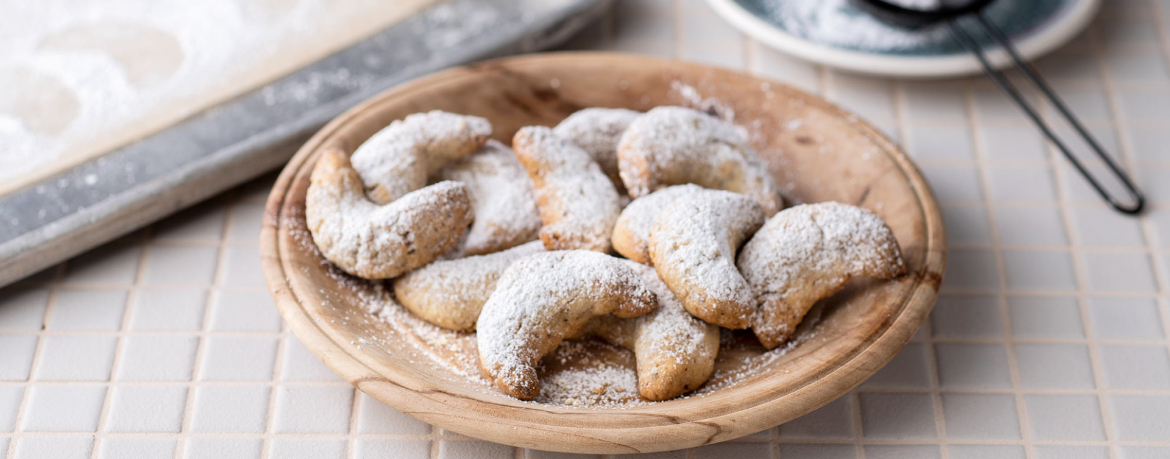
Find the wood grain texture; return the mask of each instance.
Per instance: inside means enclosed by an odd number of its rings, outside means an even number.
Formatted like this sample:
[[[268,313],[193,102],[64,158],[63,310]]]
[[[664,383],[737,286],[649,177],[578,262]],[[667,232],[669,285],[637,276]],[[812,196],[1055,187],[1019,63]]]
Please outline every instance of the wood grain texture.
[[[872,127],[826,101],[787,86],[735,72],[675,61],[610,53],[561,53],[510,58],[441,72],[395,87],[339,116],[308,141],[285,168],[269,197],[261,240],[262,262],[268,286],[285,321],[308,348],[342,377],[376,399],[431,424],[469,436],[527,448],[584,453],[629,453],[681,449],[728,440],[766,429],[805,414],[842,395],[884,366],[916,332],[934,303],[943,274],[945,233],[939,208],[925,180],[904,153]],[[623,409],[583,409],[522,402],[480,387],[428,360],[427,354],[442,351],[360,310],[362,292],[339,280],[312,245],[304,224],[304,196],[317,154],[332,147],[350,152],[383,126],[414,112],[436,109],[487,117],[495,127],[494,138],[507,142],[522,125],[553,125],[580,108],[595,106],[644,110],[660,105],[694,105],[683,85],[734,111],[736,122],[750,129],[754,145],[785,192],[800,202],[838,201],[868,207],[888,222],[902,247],[910,273],[892,282],[854,281],[842,292],[821,302],[821,321],[803,332],[810,337],[734,385],[697,396]],[[730,371],[763,349],[744,346],[721,354],[717,367]],[[377,345],[351,345],[373,338]]]

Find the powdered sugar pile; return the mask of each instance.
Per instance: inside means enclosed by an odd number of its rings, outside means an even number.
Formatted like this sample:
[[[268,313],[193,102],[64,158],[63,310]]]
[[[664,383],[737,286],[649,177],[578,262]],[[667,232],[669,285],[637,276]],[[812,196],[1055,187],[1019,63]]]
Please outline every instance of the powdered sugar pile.
[[[416,350],[427,357],[436,368],[451,372],[475,384],[488,388],[490,384],[478,368],[476,334],[451,331],[433,325],[412,314],[394,300],[381,282],[372,282],[352,277],[331,268],[329,274],[341,288],[355,295],[359,301],[357,305],[367,318],[386,323],[397,332],[394,337],[408,343]],[[360,337],[350,344],[360,351],[367,344],[378,346],[385,342],[386,336]],[[343,316],[348,322],[359,319],[347,313]],[[332,305],[339,310],[346,310],[344,305]]]
[[[62,167],[108,151],[328,55],[395,22],[433,0],[397,0],[392,4],[370,0],[337,1],[321,0],[205,0],[197,2],[144,2],[136,0],[38,0],[4,2],[0,19],[0,84],[7,93],[0,97],[0,191],[34,180]],[[312,84],[350,87],[369,83],[335,74],[322,76]],[[270,100],[307,100],[308,94],[269,93]]]
[[[638,394],[637,375],[629,364],[632,359],[629,355],[629,351],[614,345],[595,340],[566,341],[544,359],[540,393],[533,402],[593,409],[608,408],[625,408],[647,404]]]
[[[627,407],[646,403],[639,398],[637,386],[637,376],[630,368],[615,366],[607,366],[582,370],[568,370],[556,373],[542,381],[541,392],[536,401],[543,403],[580,407],[600,408],[609,407]]]
[[[826,45],[881,52],[902,50],[930,44],[946,38],[949,32],[946,27],[909,31],[887,25],[851,4],[851,0],[771,0],[762,3],[764,12],[791,34]],[[919,7],[933,0],[899,0],[909,7]]]

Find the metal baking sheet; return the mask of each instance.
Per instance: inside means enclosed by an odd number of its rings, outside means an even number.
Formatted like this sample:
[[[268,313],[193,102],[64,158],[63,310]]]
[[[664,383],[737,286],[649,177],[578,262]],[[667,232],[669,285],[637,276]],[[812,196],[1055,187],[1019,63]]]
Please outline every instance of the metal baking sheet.
[[[587,24],[601,17],[613,0],[452,0],[435,4],[365,40],[284,77],[193,116],[165,130],[108,153],[55,176],[0,197],[0,285],[4,285],[143,226],[282,165],[309,136],[344,110],[400,82],[444,68],[492,57],[540,50],[562,43]]]

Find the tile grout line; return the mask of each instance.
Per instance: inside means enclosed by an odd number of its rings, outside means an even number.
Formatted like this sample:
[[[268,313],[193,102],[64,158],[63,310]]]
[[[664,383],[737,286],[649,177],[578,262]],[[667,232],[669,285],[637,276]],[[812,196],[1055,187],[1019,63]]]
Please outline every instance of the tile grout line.
[[[95,433],[95,438],[90,456],[91,459],[98,459],[100,447],[104,440],[104,434],[107,430],[116,384],[119,380],[118,374],[125,351],[127,335],[134,311],[134,305],[140,293],[138,288],[142,283],[145,273],[145,268],[151,240],[153,227],[149,227],[144,230],[144,236],[140,243],[142,248],[140,252],[135,272],[135,283],[128,291],[123,310],[122,320],[117,334],[114,354],[107,379],[108,383],[99,417],[99,421]]]
[[[269,404],[266,416],[266,429],[262,445],[261,459],[266,459],[271,457],[272,444],[271,437],[276,434],[275,429],[277,403],[279,402],[278,395],[282,387],[289,387],[286,381],[282,379],[288,350],[288,341],[293,338],[287,323],[282,318],[277,337],[277,345],[271,377],[271,392],[269,396]],[[343,380],[340,385],[349,385],[354,393],[351,410],[358,397],[356,387]],[[307,387],[322,386],[319,381],[314,381],[310,384],[306,384]],[[346,435],[350,435],[351,431],[347,428]],[[351,411],[351,421],[354,416]]]
[[[1113,422],[1113,412],[1105,379],[1102,359],[1100,353],[1100,344],[1095,337],[1095,331],[1088,308],[1086,295],[1078,295],[1078,305],[1081,310],[1081,318],[1086,336],[1089,341],[1089,356],[1101,414],[1103,431],[1109,445],[1109,454],[1112,459],[1120,458],[1120,453],[1116,444],[1117,436]],[[1118,152],[1114,159],[1121,161],[1126,150],[1126,136],[1119,123],[1121,115],[1114,85],[1109,71],[1104,61],[1099,27],[1092,23],[1087,30],[1093,60],[1100,75],[1104,92],[1110,112],[1111,123],[1117,139]],[[1078,282],[1088,286],[1087,262],[1080,252],[1080,244],[1073,242],[1074,268]],[[1147,238],[1144,248],[1147,257],[1153,259]],[[1065,223],[1072,229],[1071,216]],[[1050,146],[1051,155],[1057,152]],[[1150,264],[1151,276],[1154,266]]]
[[[888,438],[857,440],[850,438],[812,437],[789,437],[775,440],[780,444],[873,445],[916,445],[939,446],[938,442],[923,438]],[[329,433],[306,434],[302,433],[271,434],[270,437],[275,439],[304,440],[346,440],[347,434]],[[185,435],[172,432],[111,432],[106,437],[119,438],[179,439]],[[952,440],[947,443],[953,445],[1005,445],[1024,446],[1023,440],[973,438]],[[1034,445],[1049,446],[1107,446],[1111,443],[1103,440],[1033,440]],[[94,436],[92,431],[43,431],[41,432],[30,432],[16,438],[37,438],[88,437]],[[194,438],[255,439],[264,434],[244,432],[210,432],[190,435]],[[396,434],[364,434],[356,437],[362,439],[403,440],[413,440],[426,441],[430,437],[426,435]],[[1124,446],[1170,447],[1170,440],[1134,440],[1112,442]],[[733,444],[769,444],[774,440],[767,438],[739,438],[726,442]],[[474,438],[452,438],[444,439],[453,442],[483,442]],[[611,459],[621,459],[622,455],[609,455]],[[8,437],[9,433],[3,433],[0,437]]]
[[[890,80],[890,86],[891,108],[894,114],[898,138],[897,146],[909,156],[908,149],[905,145],[909,138],[909,119],[904,90],[900,81]],[[923,347],[927,360],[930,389],[941,389],[938,367],[933,342],[935,336],[928,316],[924,321],[919,330],[923,335],[924,341]],[[936,443],[940,452],[940,459],[949,459],[949,451],[947,444],[945,414],[940,393],[932,391],[930,395],[933,419],[935,424]],[[865,389],[857,389],[856,424],[860,437],[856,447],[856,453],[859,459],[866,459],[866,452],[863,444],[865,440],[861,415],[860,395]]]
[[[1022,380],[1018,358],[1014,344],[1009,307],[1007,301],[1009,286],[1001,234],[998,222],[999,216],[996,212],[998,202],[993,199],[991,190],[992,183],[987,159],[988,153],[982,137],[982,125],[976,106],[975,92],[968,88],[963,91],[965,111],[971,136],[972,152],[975,156],[977,170],[989,226],[988,230],[997,272],[999,291],[995,294],[1005,341],[1002,345],[1006,356],[1013,399],[1015,405],[1020,437],[1024,443],[1025,457],[1030,459],[1034,457],[1031,444],[1030,420],[1025,398],[1022,391]]]
[[[950,454],[946,428],[945,411],[942,400],[940,375],[935,348],[935,335],[928,316],[921,328],[924,338],[924,351],[926,355],[928,367],[930,396],[935,427],[936,443],[939,448],[941,459],[948,459]],[[894,112],[898,128],[899,146],[909,154],[905,145],[909,138],[909,120],[907,102],[903,82],[899,81],[891,81],[892,108]],[[864,448],[859,445],[857,449],[861,452],[859,458],[864,459]]]
[[[436,426],[428,424],[430,427],[430,432],[428,433],[429,445],[428,445],[429,453],[428,457],[431,459],[440,459],[440,446],[443,435],[442,429]]]
[[[351,408],[348,433],[345,437],[346,446],[345,457],[348,459],[354,459],[356,456],[356,444],[360,411],[362,408],[363,393],[355,387],[355,392]]]
[[[928,318],[923,324],[926,340],[923,346],[927,361],[929,386],[926,390],[930,393],[935,426],[936,442],[940,449],[940,457],[944,454],[949,457],[949,443],[946,439],[945,411],[942,402],[941,392],[942,392],[940,373],[937,361],[937,356],[933,339],[934,332]],[[905,393],[908,391],[899,391],[898,393]]]
[[[275,351],[274,364],[271,373],[271,386],[266,414],[266,423],[265,433],[262,440],[262,444],[261,459],[267,459],[271,456],[272,442],[270,437],[275,434],[276,412],[278,400],[278,395],[283,387],[281,377],[284,367],[284,363],[288,339],[286,333],[286,324],[281,320],[281,333],[282,337],[277,337],[277,346]]]
[[[0,335],[28,335],[35,334],[39,336],[108,337],[137,336],[172,336],[178,333],[194,336],[207,337],[253,337],[278,338],[282,336],[280,331],[256,331],[238,330],[210,331],[205,333],[191,330],[178,329],[134,332],[123,332],[108,330],[71,330],[49,331],[41,333],[34,333],[27,330],[12,329],[8,330],[0,329]]]
[[[1142,231],[1146,245],[1150,252],[1151,261],[1157,292],[1162,295],[1170,291],[1170,265],[1170,257],[1158,257],[1158,251],[1155,247],[1156,232],[1147,213],[1140,218]],[[1157,309],[1160,316],[1163,336],[1167,341],[1167,347],[1170,352],[1170,310],[1164,297],[1159,296],[1155,300]],[[1154,24],[1159,36],[1164,61],[1163,65],[1170,67],[1170,32],[1163,21],[1154,20]],[[1124,151],[1128,171],[1135,171],[1136,158],[1133,157],[1133,146],[1128,144]],[[1149,5],[1155,18],[1163,18],[1167,13],[1160,2],[1154,0],[1150,0]],[[1118,112],[1120,107],[1110,105],[1114,112]],[[1130,141],[1127,134],[1124,139]]]
[[[192,432],[196,398],[203,358],[209,339],[205,336],[200,335],[192,361],[191,375],[187,385],[188,390],[186,402],[184,406],[184,414],[180,429],[180,436],[175,450],[174,459],[182,459],[189,437]],[[225,242],[228,237],[229,226],[233,216],[234,204],[227,201],[224,221],[220,230],[220,238],[216,262],[211,285],[206,287],[207,291],[204,307],[201,329],[201,333],[207,333],[211,327],[214,303],[219,294],[217,288],[220,284],[220,280],[225,270],[226,260],[226,246]]]
[[[1110,112],[1111,126],[1116,135],[1118,150],[1116,157],[1116,161],[1120,162],[1124,170],[1131,174],[1131,178],[1136,182],[1137,178],[1132,172],[1136,172],[1132,141],[1128,133],[1121,106],[1116,96],[1117,91],[1116,84],[1111,77],[1101,56],[1102,52],[1099,39],[1093,39],[1094,58],[1102,75],[1102,84],[1104,88]],[[1146,211],[1141,214],[1130,218],[1136,218],[1144,243],[1143,248],[1149,259],[1151,273],[1154,277],[1155,289],[1155,295],[1167,292],[1166,268],[1162,264],[1153,243],[1156,233],[1148,217],[1149,206]],[[1165,28],[1159,21],[1154,21],[1160,37],[1164,43],[1166,33]],[[1151,1],[1149,5],[1152,13],[1156,15],[1160,12],[1156,1]],[[1168,64],[1163,55],[1163,67]],[[1167,49],[1162,49],[1164,55]]]
[[[926,388],[914,386],[874,386],[854,389],[860,393],[912,393],[929,394],[934,393],[951,394],[1009,394],[1014,392],[1009,388],[992,388],[973,386],[942,388]],[[282,381],[224,380],[209,384],[196,385],[195,387],[275,387],[279,386],[296,387],[343,387],[352,386],[346,381]],[[1030,395],[1043,394],[1088,395],[1095,394],[1097,389],[1088,389],[1046,387],[1033,389],[1023,388],[1018,390],[1021,394]],[[1170,389],[1131,388],[1133,389],[1109,389],[1110,394],[1125,395],[1145,395],[1170,396]],[[923,345],[934,344],[1005,344],[1005,341],[962,341],[942,340],[930,342],[920,340],[910,342]],[[103,381],[72,381],[70,385],[62,381],[48,380],[37,382],[59,386],[78,386],[89,387],[108,384]],[[147,384],[119,383],[118,387],[173,387],[186,384],[179,382],[168,382],[160,381]],[[1029,344],[1071,344],[1088,345],[1084,342],[1064,342],[1050,343],[1026,341],[1019,342]],[[1162,342],[1154,343],[1125,343],[1120,345],[1135,346],[1163,346]],[[0,435],[11,434],[21,437],[21,433],[0,432]],[[19,386],[22,384],[11,384],[8,386]],[[1103,343],[1109,345],[1119,345],[1114,343]]]
[[[856,389],[850,391],[847,395],[849,398],[849,403],[851,414],[851,427],[853,432],[852,441],[855,447],[855,454],[858,459],[865,459],[865,452],[863,446],[864,437],[863,426],[863,421],[861,415],[860,393]]]
[[[1092,42],[1094,58],[1102,75],[1102,81],[1106,94],[1119,150],[1116,159],[1123,164],[1124,170],[1131,173],[1136,172],[1132,140],[1126,127],[1120,103],[1116,95],[1117,91],[1116,83],[1108,72],[1102,57],[1102,46],[1098,34],[1092,34]],[[1154,278],[1155,293],[1159,295],[1168,291],[1167,267],[1163,265],[1163,258],[1158,256],[1154,244],[1156,233],[1149,218],[1149,205],[1143,214],[1136,216],[1147,254],[1151,274]],[[1162,64],[1165,68],[1170,64],[1168,60],[1170,49],[1166,27],[1161,21],[1153,21],[1159,37]],[[1156,297],[1155,306],[1161,320],[1163,337],[1167,339],[1167,326],[1170,322],[1162,297]],[[1150,13],[1157,17],[1161,17],[1163,12],[1159,2],[1151,0],[1147,5]],[[1111,419],[1105,418],[1107,434],[1112,430]],[[1110,447],[1110,455],[1119,455],[1116,447]],[[1162,347],[1165,352],[1170,352],[1170,341]],[[1102,406],[1103,416],[1112,416],[1112,412],[1106,413]],[[1137,183],[1137,175],[1131,175],[1132,179]],[[1099,346],[1095,344],[1094,351]]]
[[[72,283],[63,285],[62,287],[71,290],[92,290],[96,291],[109,290],[127,290],[133,288],[158,289],[189,289],[198,288],[205,289],[209,287],[207,284],[152,284],[143,286],[136,284],[119,284],[113,283],[109,284],[95,283]],[[266,289],[258,287],[224,286],[220,290],[229,291],[239,291],[250,292],[267,291]],[[15,290],[31,290],[51,288],[51,283],[27,287],[14,287]],[[234,244],[233,247],[257,247],[259,244]],[[152,246],[159,247],[166,247],[161,244],[153,243]],[[213,247],[211,246],[199,246],[202,247]]]
[[[780,446],[779,425],[769,428],[769,447],[770,453],[773,459],[783,459],[783,455],[780,450]],[[610,459],[616,459],[611,457]]]
[[[17,432],[23,433],[23,426],[28,407],[31,402],[31,394],[34,390],[33,385],[34,378],[43,352],[45,339],[38,334],[36,343],[30,364],[24,392],[13,424],[13,434],[10,438],[6,458],[15,459],[18,442]],[[55,279],[50,289],[44,314],[42,320],[42,332],[46,327],[55,308],[55,304],[61,281],[64,276],[65,268],[68,261],[56,265]]]
[[[867,445],[914,445],[939,446],[939,442],[923,438],[891,438],[856,440],[851,438],[809,437],[790,437],[775,440],[779,444]],[[1110,442],[1103,440],[1034,440],[1032,444],[1042,446],[1106,446],[1113,444],[1124,446],[1163,447],[1170,447],[1170,440],[1138,440]],[[267,436],[274,439],[305,440],[328,440],[343,441],[347,438],[347,434],[329,433],[306,434],[302,433],[287,433]],[[111,432],[105,437],[116,438],[181,439],[185,434],[170,432]],[[1001,445],[1024,446],[1024,440],[972,438],[951,440],[949,445]],[[93,431],[43,431],[41,432],[30,432],[14,438],[32,438],[89,437],[93,436]],[[192,438],[257,439],[264,434],[244,432],[210,432],[188,436]],[[362,439],[401,440],[413,440],[426,441],[430,437],[426,435],[396,434],[364,434],[356,437]],[[741,438],[727,441],[728,443],[751,444],[770,444],[773,440],[766,438]],[[453,442],[479,442],[484,441],[472,438],[452,438],[444,439]],[[616,459],[624,456],[610,455],[610,459]],[[9,433],[3,433],[0,437],[9,437]]]

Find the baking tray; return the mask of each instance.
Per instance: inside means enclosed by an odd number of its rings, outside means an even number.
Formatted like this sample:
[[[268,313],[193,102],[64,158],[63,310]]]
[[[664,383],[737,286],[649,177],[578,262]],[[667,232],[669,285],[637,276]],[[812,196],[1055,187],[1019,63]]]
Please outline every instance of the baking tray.
[[[437,3],[365,40],[263,86],[183,120],[173,126],[46,179],[0,197],[0,285],[7,284],[146,225],[284,164],[309,136],[334,117],[359,102],[401,82],[444,68],[492,57],[535,51],[558,45],[604,14],[613,0],[452,0]],[[348,79],[321,78],[343,72]],[[293,93],[296,97],[273,97]]]

